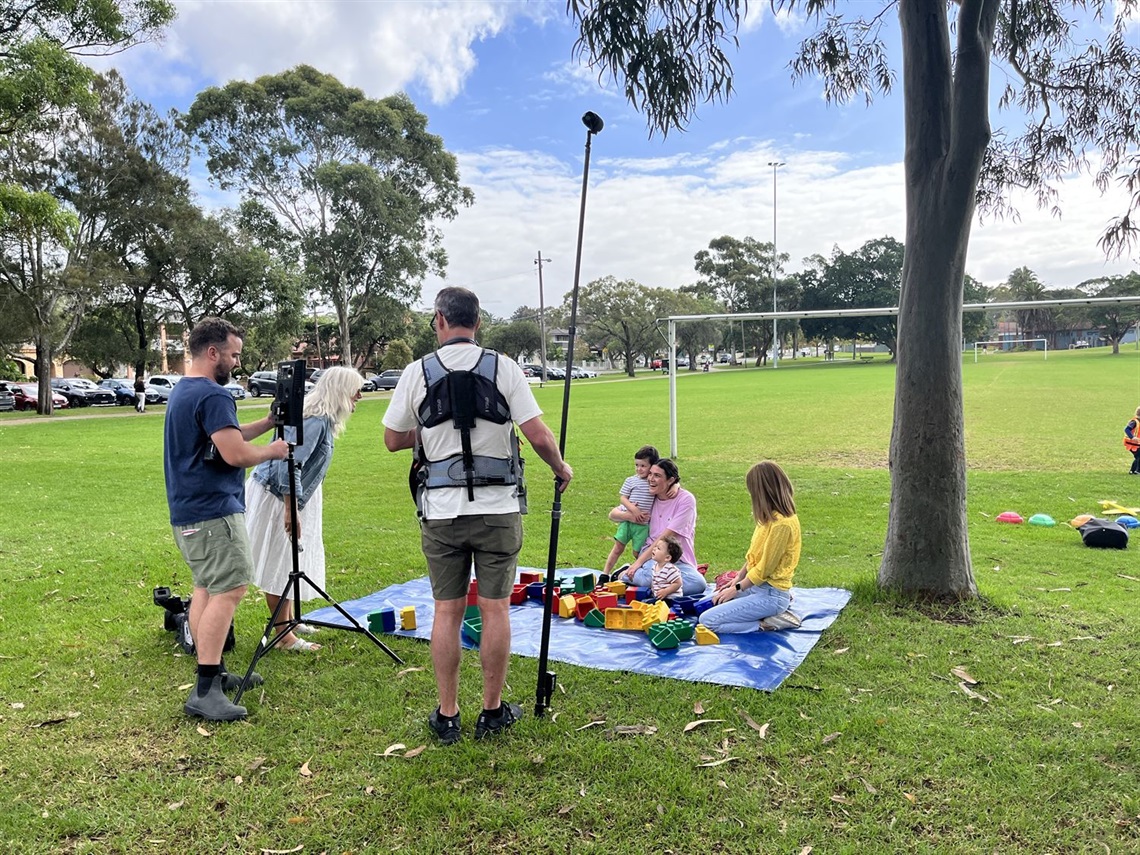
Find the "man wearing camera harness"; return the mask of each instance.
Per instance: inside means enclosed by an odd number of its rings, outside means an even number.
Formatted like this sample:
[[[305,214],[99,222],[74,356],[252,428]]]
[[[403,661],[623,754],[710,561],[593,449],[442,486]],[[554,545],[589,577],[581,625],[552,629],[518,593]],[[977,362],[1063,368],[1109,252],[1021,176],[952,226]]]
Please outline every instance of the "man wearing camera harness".
[[[555,437],[540,418],[541,412],[520,367],[514,361],[479,346],[474,338],[480,326],[479,299],[469,290],[451,287],[441,290],[435,299],[432,325],[439,349],[404,369],[384,418],[386,448],[391,451],[417,447],[419,463],[417,503],[421,520],[421,541],[435,600],[431,650],[440,706],[429,715],[429,724],[443,744],[453,744],[461,737],[458,697],[461,630],[472,560],[475,568],[482,625],[480,656],[483,675],[483,709],[475,723],[476,740],[503,731],[522,716],[522,708],[502,701],[510,651],[509,597],[516,577],[517,559],[522,544],[521,509],[525,498],[514,430],[515,423],[564,489],[574,474],[561,455]]]
[[[223,388],[240,359],[243,334],[229,322],[219,318],[205,318],[190,332],[189,341],[192,364],[186,375],[174,387],[169,397],[164,426],[164,470],[172,529],[177,544],[191,571],[194,585],[188,620],[198,659],[197,682],[184,706],[186,714],[217,722],[245,718],[246,708],[231,702],[223,693],[240,685],[239,677],[227,674],[222,663],[223,645],[236,608],[252,578],[253,567],[244,517],[244,468],[272,459],[286,459],[289,445],[281,438],[266,445],[252,445],[250,440],[274,428],[272,415],[246,425],[239,425],[233,396]]]

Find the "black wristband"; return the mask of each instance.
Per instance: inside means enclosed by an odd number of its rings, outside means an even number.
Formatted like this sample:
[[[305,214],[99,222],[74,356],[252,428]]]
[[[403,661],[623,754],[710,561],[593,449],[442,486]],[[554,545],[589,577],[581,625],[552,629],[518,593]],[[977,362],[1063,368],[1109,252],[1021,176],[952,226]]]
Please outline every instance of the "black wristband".
[[[738,592],[743,590],[740,582],[736,582],[735,584],[735,588]]]

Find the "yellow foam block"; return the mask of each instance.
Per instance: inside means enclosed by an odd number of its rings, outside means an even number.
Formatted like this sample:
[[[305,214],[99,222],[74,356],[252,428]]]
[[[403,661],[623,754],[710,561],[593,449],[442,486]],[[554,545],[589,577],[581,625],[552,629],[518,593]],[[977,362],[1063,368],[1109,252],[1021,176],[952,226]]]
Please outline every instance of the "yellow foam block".
[[[407,606],[400,609],[401,628],[404,630],[413,630],[417,628],[415,606]]]
[[[695,640],[698,645],[709,644],[719,644],[719,638],[715,633],[705,626],[698,624],[696,628]]]
[[[629,608],[616,607],[605,610],[605,628],[609,630],[642,630],[642,617],[640,612]]]
[[[576,612],[576,598],[572,595],[566,595],[559,598],[559,617],[564,618],[571,618],[575,616]]]
[[[612,582],[606,583],[604,587],[612,593],[619,597],[624,597],[626,591],[627,585],[626,583],[618,581],[610,581]]]
[[[652,625],[665,622],[668,618],[669,609],[667,603],[663,601],[659,601],[647,607],[642,611],[642,628],[647,630]]]

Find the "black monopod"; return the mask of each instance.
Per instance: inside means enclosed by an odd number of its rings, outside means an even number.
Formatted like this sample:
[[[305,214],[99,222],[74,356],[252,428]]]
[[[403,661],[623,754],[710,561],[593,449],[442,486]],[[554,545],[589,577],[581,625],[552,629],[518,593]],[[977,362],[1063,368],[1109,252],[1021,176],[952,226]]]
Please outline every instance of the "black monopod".
[[[536,696],[535,717],[541,717],[550,703],[556,680],[556,674],[548,670],[549,641],[553,609],[557,550],[561,512],[561,484],[556,477],[553,503],[543,613]],[[573,283],[562,413],[559,440],[560,454],[565,458],[565,448],[576,331],[576,322],[585,212],[591,149],[591,138],[603,129],[604,123],[600,116],[592,112],[586,112],[581,119],[587,129],[575,266]]]

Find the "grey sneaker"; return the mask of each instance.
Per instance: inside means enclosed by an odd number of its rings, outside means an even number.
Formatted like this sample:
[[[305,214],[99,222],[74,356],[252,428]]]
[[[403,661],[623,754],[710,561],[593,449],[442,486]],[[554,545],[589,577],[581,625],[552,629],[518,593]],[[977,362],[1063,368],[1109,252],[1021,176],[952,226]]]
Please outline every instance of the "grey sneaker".
[[[480,713],[475,726],[475,739],[479,740],[504,731],[522,718],[523,712],[520,705],[503,702],[500,707],[497,715],[492,715],[484,711]]]
[[[244,706],[233,704],[224,694],[222,688],[222,678],[220,674],[212,680],[208,693],[202,696],[198,696],[196,687],[192,689],[189,697],[184,706],[185,714],[209,721],[231,721],[243,719],[247,716],[247,711]]]
[[[437,709],[430,714],[428,723],[443,745],[450,745],[459,741],[461,737],[460,713],[452,717],[442,716],[438,706]]]

